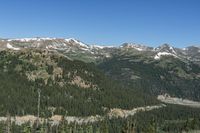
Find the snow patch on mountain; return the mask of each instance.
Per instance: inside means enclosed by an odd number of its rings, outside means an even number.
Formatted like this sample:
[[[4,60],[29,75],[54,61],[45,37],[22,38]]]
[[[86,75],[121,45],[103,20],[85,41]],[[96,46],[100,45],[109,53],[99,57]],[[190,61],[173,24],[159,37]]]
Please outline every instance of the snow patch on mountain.
[[[144,49],[136,47],[134,48],[139,51],[144,51]]]
[[[7,48],[10,49],[16,50],[20,50],[20,48],[16,48],[11,45],[12,44],[7,43]]]
[[[182,48],[183,52],[184,51],[188,50],[188,48]]]
[[[91,45],[92,50],[94,48],[99,49],[103,49],[105,47],[103,46],[95,45]]]
[[[132,43],[125,43],[121,46],[119,47],[124,48],[132,48],[138,51],[148,51],[153,49],[153,48],[145,46],[145,45],[136,44]]]
[[[170,47],[170,49],[175,55],[176,53],[176,52],[173,47]]]
[[[77,40],[73,38],[68,38],[70,39],[65,39],[66,42],[71,42],[71,41],[76,43],[77,44],[78,44],[83,47],[88,48],[89,48],[89,46],[85,44],[80,41]]]
[[[154,57],[155,61],[156,60],[160,59],[162,56],[172,56],[177,57],[177,56],[171,53],[165,52],[158,52]]]
[[[95,45],[91,45],[90,48],[92,49],[96,48],[94,49],[99,49],[110,48],[114,48],[114,46],[107,46]]]
[[[45,41],[50,40],[54,40],[57,38],[22,38],[20,39],[10,39],[6,40],[9,42],[16,41],[24,42],[35,41]]]

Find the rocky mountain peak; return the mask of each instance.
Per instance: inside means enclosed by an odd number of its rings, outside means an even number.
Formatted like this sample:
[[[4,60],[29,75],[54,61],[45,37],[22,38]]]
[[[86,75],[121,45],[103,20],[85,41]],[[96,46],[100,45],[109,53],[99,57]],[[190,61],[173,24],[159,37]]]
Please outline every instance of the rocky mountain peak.
[[[173,54],[177,54],[176,50],[177,49],[173,47],[168,44],[164,44],[160,46],[156,48],[155,47],[155,51],[160,52],[167,52]]]
[[[121,45],[121,48],[132,48],[138,51],[146,51],[151,50],[154,48],[150,47],[144,45],[133,43],[125,43]]]

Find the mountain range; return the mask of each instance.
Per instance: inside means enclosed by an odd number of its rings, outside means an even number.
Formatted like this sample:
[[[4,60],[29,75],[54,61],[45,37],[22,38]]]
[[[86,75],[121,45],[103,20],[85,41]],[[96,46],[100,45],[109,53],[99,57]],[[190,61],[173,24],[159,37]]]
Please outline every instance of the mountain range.
[[[67,39],[49,38],[25,38],[21,39],[0,39],[0,48],[1,50],[5,49],[20,50],[20,49],[33,48],[45,49],[50,51],[54,51],[71,56],[73,59],[73,54],[75,59],[76,58],[80,55],[82,56],[83,60],[87,61],[87,57],[89,61],[94,61],[101,58],[108,57],[112,56],[117,51],[132,50],[136,53],[140,53],[146,55],[151,58],[153,58],[156,60],[160,59],[163,56],[173,56],[174,58],[178,58],[185,61],[192,61],[199,64],[200,62],[200,46],[191,46],[184,48],[177,48],[173,47],[168,44],[164,44],[160,46],[155,48],[138,44],[130,43],[125,43],[120,46],[109,46],[89,45],[84,43],[76,39],[72,38]]]
[[[184,48],[174,48],[167,43],[155,48],[133,43],[125,43],[119,46],[110,46],[88,45],[76,39],[42,38],[24,38],[22,39],[0,39],[0,116],[5,116],[0,119],[0,123],[6,120],[5,115],[15,116],[21,120],[20,116],[34,115],[35,116],[39,114],[41,118],[59,117],[60,122],[63,115],[69,121],[79,120],[79,124],[87,118],[97,119],[102,118],[107,121],[102,122],[102,126],[101,130],[108,129],[112,132],[119,132],[122,130],[132,130],[136,122],[137,131],[148,132],[155,126],[155,120],[158,124],[159,130],[167,131],[168,123],[166,121],[169,115],[173,122],[174,118],[179,119],[176,122],[185,127],[183,120],[179,120],[188,116],[191,118],[189,122],[196,120],[194,116],[199,117],[200,87],[200,46],[191,46]],[[139,114],[133,121],[128,117],[138,112],[137,109],[145,112],[154,109],[158,110],[145,114]],[[120,117],[126,116],[125,121],[121,122],[121,120],[115,119],[112,121],[113,116]],[[76,124],[66,125],[75,128]],[[128,127],[124,126],[122,125],[128,121]],[[94,124],[93,129],[99,128]],[[142,122],[140,119],[146,119]],[[182,115],[178,115],[181,111]],[[112,118],[107,117],[112,115]],[[153,116],[153,121],[150,117]],[[88,131],[87,125],[85,125]]]

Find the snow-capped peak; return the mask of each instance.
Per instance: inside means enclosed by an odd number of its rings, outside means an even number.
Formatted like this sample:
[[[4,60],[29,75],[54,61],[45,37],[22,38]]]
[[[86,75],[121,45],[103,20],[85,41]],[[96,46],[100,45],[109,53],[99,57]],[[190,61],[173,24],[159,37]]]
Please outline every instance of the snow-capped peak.
[[[147,51],[148,49],[152,49],[151,48],[144,45],[137,44],[133,43],[125,43],[121,46],[119,47],[126,48],[133,48],[138,51]]]
[[[177,54],[176,49],[171,46],[168,44],[164,44],[156,48],[154,48],[154,51],[161,52],[167,52],[173,54],[177,55],[175,54]]]
[[[160,60],[161,56],[173,56],[178,58],[178,56],[175,48],[174,48],[168,44],[164,44],[156,48],[154,48],[155,53],[156,51],[156,56],[155,54],[154,59],[158,60],[159,58]]]
[[[171,47],[169,48],[172,52],[172,53],[176,54],[176,52],[173,47],[169,46]]]
[[[90,47],[86,44],[85,44],[78,40],[73,38],[68,38],[70,39],[65,39],[66,42],[76,42],[74,43],[78,44],[83,47],[88,48]]]

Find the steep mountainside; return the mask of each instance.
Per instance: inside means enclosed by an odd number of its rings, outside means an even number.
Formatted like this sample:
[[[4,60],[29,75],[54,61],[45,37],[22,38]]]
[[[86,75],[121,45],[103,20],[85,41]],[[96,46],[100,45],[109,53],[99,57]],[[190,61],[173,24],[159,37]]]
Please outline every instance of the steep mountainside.
[[[77,40],[72,38],[68,39],[46,38],[26,38],[22,39],[4,39],[0,40],[0,50],[9,50],[17,52],[18,51],[28,51],[31,49],[35,49],[39,50],[41,54],[50,53],[53,55],[58,55],[66,58],[69,60],[78,60],[86,62],[93,62],[108,75],[112,78],[126,84],[123,86],[129,85],[129,87],[147,92],[151,92],[152,94],[157,95],[165,93],[169,93],[170,95],[175,96],[196,100],[200,100],[199,92],[200,68],[200,47],[196,46],[193,46],[181,49],[179,48],[175,48],[167,44],[162,45],[156,48],[154,48],[142,45],[130,43],[125,43],[119,47],[106,47],[94,45],[88,45]],[[45,82],[46,85],[50,78],[51,80],[56,79],[55,76],[59,77],[60,75],[51,76],[43,71],[37,73],[34,71],[25,74],[29,76],[27,77],[34,81],[37,76],[42,76],[42,78]],[[38,58],[35,64],[35,67],[39,67],[41,61],[45,62],[45,59],[48,63],[48,59],[44,58]],[[63,86],[67,83],[62,79],[61,81],[60,78],[58,84]],[[56,71],[57,73],[62,72],[59,67]],[[29,57],[30,61],[33,61],[32,57]],[[83,84],[81,85],[88,87],[88,85]],[[78,76],[75,80],[80,80]],[[28,53],[24,53],[25,55]],[[55,62],[52,63],[56,64]]]
[[[165,56],[159,59],[159,60],[151,58],[151,56],[148,56],[148,53],[138,53],[131,51],[118,51],[113,57],[109,59],[105,59],[102,63],[99,64],[99,68],[103,70],[108,75],[117,80],[118,80],[132,88],[137,88],[149,93],[150,92],[155,95],[169,93],[170,95],[179,97],[183,98],[187,98],[200,101],[200,67],[196,64],[190,61],[184,61],[178,58],[171,56]]]
[[[15,115],[37,114],[38,97],[40,93],[41,97],[41,115],[48,116],[52,114],[52,113],[57,114],[81,116],[93,115],[106,113],[111,108],[118,108],[131,109],[138,106],[147,105],[158,103],[156,99],[135,89],[130,89],[106,77],[101,71],[97,69],[93,63],[86,63],[76,60],[71,60],[60,54],[45,50],[33,49],[25,49],[18,51],[8,50],[0,52],[0,92],[0,115],[4,116],[8,113]]]

